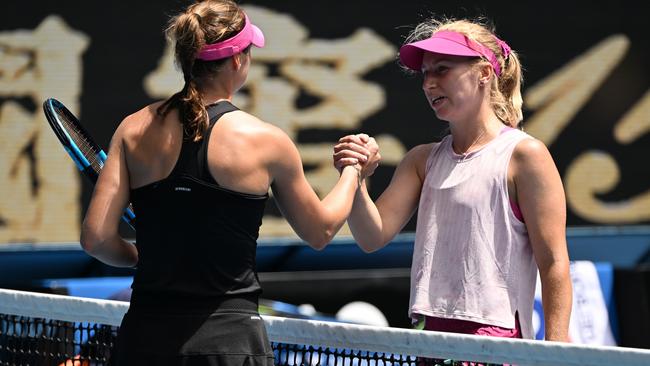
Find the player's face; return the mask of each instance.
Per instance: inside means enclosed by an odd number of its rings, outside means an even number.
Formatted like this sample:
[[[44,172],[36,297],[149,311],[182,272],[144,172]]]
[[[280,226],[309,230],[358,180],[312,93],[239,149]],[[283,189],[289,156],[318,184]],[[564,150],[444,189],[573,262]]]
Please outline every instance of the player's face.
[[[453,121],[459,118],[465,118],[464,114],[473,109],[467,109],[471,104],[479,100],[478,87],[479,75],[473,65],[474,58],[438,54],[425,51],[423,58],[422,67],[422,88],[429,104],[440,120]]]

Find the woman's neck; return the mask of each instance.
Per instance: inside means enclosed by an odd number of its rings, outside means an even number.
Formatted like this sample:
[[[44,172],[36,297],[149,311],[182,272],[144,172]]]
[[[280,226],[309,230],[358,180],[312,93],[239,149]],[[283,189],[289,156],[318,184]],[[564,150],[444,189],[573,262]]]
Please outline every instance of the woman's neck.
[[[229,93],[223,93],[211,92],[201,91],[201,97],[205,106],[210,105],[220,101],[232,101],[233,94]]]
[[[210,105],[222,100],[232,101],[233,96],[234,92],[230,82],[227,80],[212,79],[207,82],[202,83],[198,86],[198,90],[201,95],[204,105]]]
[[[483,118],[477,118],[463,122],[454,122],[450,123],[450,128],[453,139],[452,146],[455,153],[462,154],[467,154],[480,148],[496,137],[501,131],[504,125],[496,116],[493,112]]]

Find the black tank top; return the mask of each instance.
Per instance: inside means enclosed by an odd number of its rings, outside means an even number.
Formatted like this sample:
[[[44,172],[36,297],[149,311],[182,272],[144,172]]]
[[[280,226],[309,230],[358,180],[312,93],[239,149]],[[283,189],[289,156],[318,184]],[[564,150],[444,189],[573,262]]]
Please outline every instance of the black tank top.
[[[132,304],[150,305],[164,302],[169,304],[178,303],[189,306],[211,303],[205,299],[219,301],[231,297],[257,298],[261,290],[256,271],[256,243],[268,195],[243,194],[220,187],[208,170],[207,157],[208,145],[212,128],[222,115],[238,109],[228,102],[220,102],[209,107],[210,124],[205,136],[200,142],[194,142],[184,139],[178,160],[170,175],[165,179],[131,190],[131,198],[138,221],[136,240],[139,258],[132,286]]]

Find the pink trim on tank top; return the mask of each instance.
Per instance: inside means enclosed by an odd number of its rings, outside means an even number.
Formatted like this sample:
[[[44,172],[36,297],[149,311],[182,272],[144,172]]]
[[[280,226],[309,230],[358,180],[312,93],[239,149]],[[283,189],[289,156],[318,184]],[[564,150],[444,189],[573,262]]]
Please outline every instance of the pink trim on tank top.
[[[522,213],[519,206],[518,205],[514,200],[510,199],[509,201],[510,205],[511,208],[515,217],[522,222],[524,222],[523,214]],[[512,130],[514,130],[514,128],[506,126],[501,130],[499,135],[503,134]]]
[[[511,209],[512,209],[514,216],[522,222],[524,222],[523,214],[522,213],[520,209],[520,208],[516,202],[510,199],[509,201]]]

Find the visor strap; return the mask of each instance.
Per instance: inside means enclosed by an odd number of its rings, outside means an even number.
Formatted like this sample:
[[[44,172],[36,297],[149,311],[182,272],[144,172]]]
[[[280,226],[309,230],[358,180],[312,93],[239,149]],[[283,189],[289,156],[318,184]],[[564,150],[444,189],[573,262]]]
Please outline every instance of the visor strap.
[[[509,56],[511,52],[511,49],[508,44],[504,41],[496,37],[495,37],[497,42],[501,48],[503,53],[504,59],[508,59]]]
[[[469,48],[481,54],[492,66],[494,70],[497,77],[501,75],[501,68],[499,64],[498,60],[494,53],[487,47],[473,40],[466,36],[465,37],[466,41]]]

